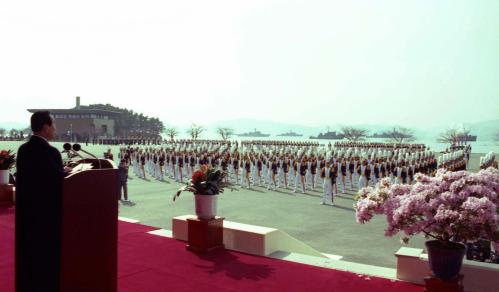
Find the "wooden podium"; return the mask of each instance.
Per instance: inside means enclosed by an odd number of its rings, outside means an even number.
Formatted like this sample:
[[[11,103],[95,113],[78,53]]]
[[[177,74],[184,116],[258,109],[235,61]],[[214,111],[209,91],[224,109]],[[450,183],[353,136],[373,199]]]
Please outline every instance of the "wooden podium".
[[[117,226],[119,193],[118,170],[109,160],[85,159],[84,163],[92,163],[94,169],[78,172],[65,177],[63,184],[62,206],[61,245],[61,260],[60,283],[62,292],[77,292],[81,291],[106,292],[117,292]]]
[[[0,207],[8,207],[13,205],[14,203],[14,196],[15,190],[14,185],[10,184],[6,185],[0,185]]]
[[[429,276],[424,279],[425,283],[425,290],[423,291],[430,292],[460,292],[464,291],[464,287],[462,282],[464,277],[461,273],[453,279],[447,280],[443,280],[439,278],[432,275]]]
[[[206,220],[195,218],[187,218],[188,226],[188,242],[187,249],[195,252],[204,253],[212,251],[218,249],[224,248],[223,241],[223,223],[224,217],[217,217],[213,219]]]

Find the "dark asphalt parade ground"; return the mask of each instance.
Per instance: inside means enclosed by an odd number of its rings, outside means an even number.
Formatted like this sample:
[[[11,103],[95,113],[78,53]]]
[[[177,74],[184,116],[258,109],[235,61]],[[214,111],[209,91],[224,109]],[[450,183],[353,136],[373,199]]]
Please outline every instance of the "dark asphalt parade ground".
[[[384,237],[384,231],[386,224],[384,216],[375,217],[370,223],[363,225],[356,223],[355,212],[353,208],[355,191],[349,191],[345,194],[338,194],[335,198],[335,206],[321,205],[322,195],[322,187],[312,191],[308,190],[305,194],[298,192],[293,194],[291,186],[286,189],[268,190],[264,187],[242,188],[234,191],[227,190],[219,196],[217,213],[230,221],[279,229],[321,252],[341,256],[343,260],[384,267],[395,268],[396,260],[394,253],[402,246],[399,237]],[[136,177],[130,168],[129,175],[129,198],[134,204],[120,204],[119,216],[138,220],[144,224],[171,230],[172,217],[194,213],[194,199],[192,193],[184,192],[175,202],[171,201],[175,193],[182,185],[169,178],[165,181],[159,181],[151,177],[144,179]],[[118,146],[96,145],[83,146],[83,148],[99,157],[110,147],[117,163]],[[480,154],[474,153],[471,157],[468,169],[477,172]],[[413,237],[409,243],[410,247],[424,248],[424,237]],[[11,149],[16,151],[21,142],[0,142],[0,149]],[[51,143],[56,147],[62,150],[62,143]]]

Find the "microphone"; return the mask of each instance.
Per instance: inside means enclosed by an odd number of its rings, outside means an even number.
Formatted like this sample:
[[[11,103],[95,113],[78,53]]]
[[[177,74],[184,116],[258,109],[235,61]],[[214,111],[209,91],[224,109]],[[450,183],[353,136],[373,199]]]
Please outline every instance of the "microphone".
[[[76,143],[72,146],[73,151],[77,151],[75,152],[81,151],[92,157],[97,160],[99,167],[100,170],[101,168],[101,163],[100,159],[91,153],[86,151],[82,149],[80,144]]]
[[[81,156],[80,154],[72,150],[71,144],[69,143],[65,143],[63,144],[63,148],[64,150],[60,152],[63,153],[67,153],[68,159],[71,159],[77,156]]]
[[[65,143],[63,144],[63,148],[64,150],[60,153],[65,153],[70,151],[71,149],[72,148],[70,143]]]

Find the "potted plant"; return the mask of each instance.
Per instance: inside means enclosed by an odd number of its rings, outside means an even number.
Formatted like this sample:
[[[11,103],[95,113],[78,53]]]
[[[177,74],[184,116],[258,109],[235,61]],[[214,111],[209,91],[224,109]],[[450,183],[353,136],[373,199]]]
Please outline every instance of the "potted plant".
[[[15,158],[15,154],[13,154],[11,150],[4,150],[0,151],[0,185],[7,185],[9,182],[9,171],[14,165],[16,160]]]
[[[374,188],[368,187],[360,190],[354,205],[357,222],[362,224],[370,221],[374,214],[386,214],[388,226],[385,232],[385,236],[392,236],[400,233],[404,234],[403,241],[407,242],[410,236],[417,234],[424,234],[426,238],[434,239],[426,242],[429,260],[430,268],[434,275],[445,280],[451,279],[459,274],[465,252],[465,247],[463,243],[484,239],[494,241],[499,240],[497,232],[498,220],[498,209],[499,173],[497,169],[489,168],[478,173],[470,173],[466,171],[450,172],[442,169],[438,170],[435,177],[419,174],[415,176],[416,181],[415,185],[392,184],[389,178],[382,179]]]
[[[198,218],[208,220],[216,217],[216,215],[218,194],[223,193],[225,187],[230,187],[232,191],[231,183],[226,182],[227,173],[220,170],[214,170],[213,168],[204,166],[194,172],[191,179],[187,183],[187,185],[180,188],[174,196],[173,201],[177,199],[183,191],[189,191],[194,193],[196,214]]]

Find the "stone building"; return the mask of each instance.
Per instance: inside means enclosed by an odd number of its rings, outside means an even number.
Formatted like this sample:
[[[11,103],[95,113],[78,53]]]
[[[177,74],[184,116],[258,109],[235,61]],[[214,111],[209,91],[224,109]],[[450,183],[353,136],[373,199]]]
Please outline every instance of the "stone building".
[[[80,106],[80,97],[76,97],[76,107],[69,109],[28,109],[28,111],[32,113],[38,111],[50,111],[56,122],[56,134],[58,140],[84,141],[114,137],[116,132],[115,129],[115,120],[121,113],[112,111],[95,109],[82,109]]]

